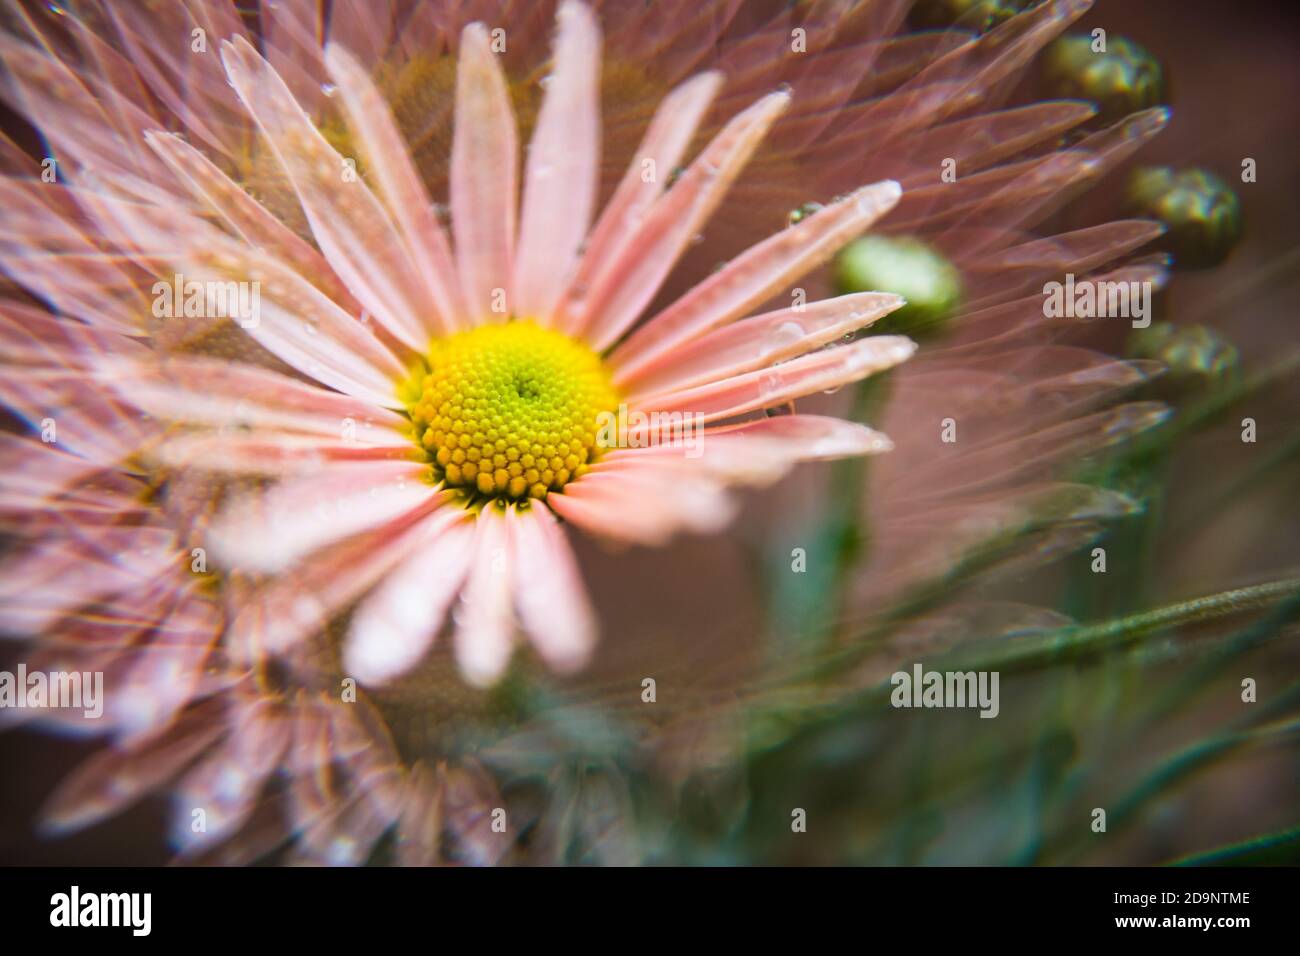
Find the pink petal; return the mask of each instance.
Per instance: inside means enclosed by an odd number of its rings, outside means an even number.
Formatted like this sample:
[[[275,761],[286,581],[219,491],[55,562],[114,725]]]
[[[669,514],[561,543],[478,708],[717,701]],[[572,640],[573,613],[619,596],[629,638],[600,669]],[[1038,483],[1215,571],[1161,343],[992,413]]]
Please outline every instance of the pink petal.
[[[722,485],[708,476],[703,470],[684,466],[665,470],[665,462],[635,462],[636,467],[604,468],[601,463],[580,480],[567,486],[562,494],[548,495],[547,504],[557,514],[592,535],[629,543],[660,545],[668,541],[677,531],[687,530],[699,533],[713,533],[724,527],[735,515],[736,505],[724,492]]]
[[[760,419],[735,425],[707,429],[698,441],[696,458],[688,455],[682,447],[665,444],[636,449],[620,449],[610,453],[599,463],[599,470],[612,472],[658,466],[664,468],[665,480],[691,469],[702,471],[728,482],[761,485],[775,481],[800,462],[830,460],[889,451],[894,446],[884,434],[860,424],[826,416],[797,414]]]
[[[643,367],[669,349],[741,315],[820,264],[861,233],[896,204],[902,191],[894,181],[884,181],[864,188],[754,246],[701,283],[667,309],[646,322],[609,356],[621,379]]]
[[[67,451],[104,465],[131,471],[134,467],[122,461],[139,449],[146,436],[155,431],[141,420],[138,412],[110,394],[86,372],[34,368],[17,371],[11,367],[0,381],[0,398],[22,417],[37,423],[52,415],[56,415],[58,443]]]
[[[40,128],[42,139],[49,143],[61,169],[73,172],[92,168],[98,173],[110,171],[129,176],[165,178],[163,166],[141,145],[142,131],[156,127],[158,121],[116,91],[91,77],[77,74],[58,55],[18,42],[6,32],[0,35],[0,57],[5,67],[4,97],[14,109]],[[161,189],[157,198],[166,198]]]
[[[345,308],[351,305],[350,296],[337,280],[325,260],[312,246],[291,230],[197,150],[175,134],[152,132],[145,134],[145,140],[155,153],[202,198],[211,210],[219,215],[249,243],[269,251],[310,281]]]
[[[770,127],[789,104],[790,95],[779,91],[763,98],[729,122],[666,193],[652,205],[635,236],[573,309],[595,317],[585,336],[589,343],[602,350],[615,341],[637,318],[656,292],[676,261],[721,200]]]
[[[383,56],[392,42],[395,23],[395,5],[393,0],[334,0],[330,7],[329,40],[331,44],[339,43],[347,46],[354,54],[359,63],[368,69],[373,68]]]
[[[511,274],[515,242],[518,184],[518,151],[515,121],[503,72],[489,46],[488,32],[482,23],[472,23],[463,31],[458,62],[456,104],[450,175],[451,212],[459,274],[471,320],[504,322],[511,308]],[[504,296],[505,311],[493,311],[498,296]]]
[[[490,504],[480,512],[475,524],[475,541],[469,569],[468,581],[455,614],[454,651],[461,673],[472,684],[482,687],[491,685],[502,675],[510,659],[514,638],[511,592],[511,583],[515,570],[512,549],[505,518]]]
[[[294,574],[275,577],[263,587],[248,594],[237,595],[238,611],[229,629],[227,643],[235,660],[248,665],[284,652],[327,625],[329,621],[368,591],[397,565],[411,556],[420,539],[417,533],[424,518],[446,504],[446,496],[435,494],[423,506],[381,527],[346,540],[306,563]]]
[[[497,864],[510,847],[510,835],[495,832],[492,827],[492,810],[505,804],[492,775],[471,756],[451,765],[439,764],[438,771],[442,815],[445,829],[454,837],[458,852],[470,865],[489,866]]]
[[[0,508],[22,511],[51,506],[56,498],[72,495],[78,500],[93,500],[98,489],[92,487],[92,479],[98,482],[103,466],[57,449],[50,444],[8,433],[0,433],[0,470],[4,475],[4,483],[0,487]],[[121,509],[131,501],[134,482],[115,472],[109,472],[102,477],[105,487],[102,492],[117,509]]]
[[[222,44],[222,58],[231,82],[271,144],[297,194],[323,256],[355,296],[395,337],[419,352],[428,346],[429,331],[424,321],[423,289],[402,238],[385,210],[354,169],[350,177],[343,158],[328,143],[296,101],[283,80],[246,40],[239,38]]]
[[[600,31],[591,10],[584,4],[567,0],[558,11],[559,32],[554,51],[554,66],[529,149],[518,246],[515,253],[515,280],[512,310],[519,315],[533,317],[543,325],[550,324],[551,313],[572,270],[591,221],[599,180],[600,140]]]
[[[514,596],[521,623],[544,660],[557,671],[571,674],[588,661],[596,639],[596,623],[579,570],[564,532],[548,509],[536,504],[523,512],[512,508],[507,517],[512,539]]]
[[[868,326],[906,303],[901,297],[888,293],[864,292],[814,302],[737,321],[663,353],[658,359],[619,380],[631,405],[636,405],[642,396],[702,384],[780,362],[828,344]]]
[[[364,861],[377,839],[401,815],[402,777],[390,739],[370,716],[365,702],[343,703],[324,694],[316,703],[315,713],[303,713],[312,709],[307,701],[299,702],[294,709],[304,717],[295,727],[294,739],[286,762],[294,775],[289,790],[290,817],[299,837],[291,861],[336,865],[354,865]],[[337,763],[346,771],[346,776],[330,772]]]
[[[172,530],[145,526],[82,526],[61,537],[47,537],[30,550],[10,553],[0,565],[0,630],[17,635],[36,633],[48,628],[73,610],[120,593],[131,593],[175,568],[181,555]]]
[[[276,572],[293,565],[316,549],[378,526],[416,509],[433,496],[434,490],[424,481],[429,466],[415,462],[339,462],[315,474],[290,477],[270,489],[235,501],[216,517],[203,540],[213,557],[222,565],[253,571]]]
[[[473,519],[463,509],[447,508],[434,513],[417,533],[420,541],[405,562],[387,575],[354,613],[344,649],[344,665],[346,672],[364,684],[384,684],[411,669],[423,658],[436,636],[468,570],[468,558],[474,538]]]
[[[705,385],[643,397],[636,406],[641,412],[672,411],[701,415],[706,422],[780,405],[817,391],[829,391],[902,363],[915,352],[916,346],[910,339],[898,336],[871,336],[853,343],[812,353],[769,368],[745,373]]]
[[[226,716],[231,725],[231,734],[208,753],[180,780],[172,799],[174,812],[170,838],[173,846],[188,854],[215,844],[231,835],[248,819],[267,780],[278,769],[289,742],[292,725],[270,700],[257,699],[250,703],[239,701],[231,707],[236,711]],[[204,828],[198,831],[193,827],[195,809],[204,811]]]
[[[385,407],[401,407],[395,384],[409,373],[400,360],[369,330],[298,273],[268,253],[235,239],[195,217],[178,226],[176,211],[125,203],[83,192],[78,196],[104,232],[156,268],[155,303],[167,304],[179,275],[186,282],[257,283],[258,314],[245,323],[245,331],[276,356],[320,382]],[[196,322],[194,318],[176,317],[175,322]]]
[[[282,476],[294,473],[316,472],[335,463],[384,460],[409,461],[413,458],[411,442],[403,440],[389,445],[374,445],[289,434],[260,436],[214,433],[197,433],[165,437],[149,451],[149,458],[167,467],[243,475]]]
[[[388,445],[404,437],[405,418],[387,409],[255,366],[204,357],[173,356],[146,365],[138,362],[105,362],[96,377],[114,386],[142,410],[164,421],[178,421],[230,429],[281,430],[299,432],[325,439],[342,440],[348,432],[359,445]]]
[[[675,89],[662,101],[627,171],[591,233],[570,290],[570,297],[578,299],[613,263],[636,234],[647,211],[660,196],[687,148],[693,135],[722,81],[720,73],[712,72],[695,76]],[[592,316],[573,301],[565,304],[566,312],[557,322],[570,333],[578,332]],[[652,168],[654,176],[646,176]]]
[[[42,829],[49,833],[59,834],[82,828],[115,814],[176,775],[228,730],[220,719],[219,708],[214,704],[192,710],[183,720],[146,744],[139,745],[124,753],[111,749],[100,751],[63,780],[42,811]]]
[[[216,606],[192,586],[181,606],[168,609],[167,626],[151,636],[134,661],[112,684],[118,703],[114,715],[119,743],[153,733],[168,723],[199,695],[209,672],[210,658],[222,630],[222,623]]]
[[[337,92],[370,176],[391,213],[410,251],[427,295],[428,329],[433,332],[450,332],[460,328],[465,312],[450,246],[388,105],[364,69],[344,48],[332,45],[325,53],[326,64],[337,83]]]
[[[441,789],[430,766],[421,759],[412,767],[407,782],[407,793],[395,841],[395,849],[400,866],[427,866],[436,863],[439,855],[442,824],[441,801]]]
[[[53,184],[36,185],[36,181],[0,177],[0,206],[6,213],[0,220],[0,269],[62,314],[83,320],[99,329],[137,335],[143,330],[143,317],[148,314],[149,300],[137,286],[139,281],[102,253],[76,212],[81,197],[77,190]],[[32,256],[33,247],[59,252],[55,255]],[[163,167],[159,172],[160,179],[169,179]]]
[[[89,368],[102,356],[117,356],[143,358],[154,356],[152,349],[117,332],[68,321],[45,310],[15,301],[0,302],[0,360],[11,366],[38,366],[61,369],[70,367],[82,370]]]
[[[315,0],[279,0],[259,8],[263,46],[268,60],[289,86],[298,102],[313,115],[317,115],[324,94],[322,87],[325,74],[322,58],[325,31],[322,5]]]
[[[230,4],[189,4],[154,8],[138,5],[104,4],[103,8],[117,28],[131,67],[144,78],[153,94],[180,118],[190,132],[227,155],[238,155],[245,144],[246,121],[215,57],[209,49],[199,54],[190,48],[191,30],[200,28],[210,44],[218,38],[247,35],[237,12]],[[177,42],[175,37],[186,37],[185,42]]]

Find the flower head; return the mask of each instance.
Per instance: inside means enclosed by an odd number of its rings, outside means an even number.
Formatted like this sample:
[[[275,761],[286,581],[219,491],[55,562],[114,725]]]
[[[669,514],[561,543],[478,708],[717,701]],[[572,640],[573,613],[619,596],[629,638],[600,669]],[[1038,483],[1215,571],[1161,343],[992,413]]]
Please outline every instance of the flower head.
[[[572,671],[590,655],[596,628],[559,518],[584,532],[621,541],[661,541],[678,529],[715,530],[730,517],[729,485],[772,481],[797,462],[882,451],[886,440],[862,425],[817,416],[761,417],[764,409],[853,381],[907,359],[913,345],[902,337],[873,337],[823,350],[902,304],[894,295],[852,296],[745,316],[856,237],[897,202],[901,190],[890,181],[861,189],[756,245],[635,328],[666,277],[790,99],[773,92],[739,113],[669,182],[719,82],[712,74],[688,80],[667,97],[630,168],[594,225],[599,161],[599,33],[593,13],[577,2],[559,9],[554,69],[541,100],[519,192],[516,124],[505,78],[484,25],[470,24],[460,37],[450,169],[451,237],[446,235],[393,118],[368,73],[341,47],[329,46],[324,58],[356,157],[337,152],[268,60],[240,37],[222,44],[226,73],[299,200],[317,253],[284,232],[267,208],[246,198],[213,210],[238,217],[233,235],[188,214],[183,228],[161,222],[158,208],[105,199],[103,210],[143,258],[203,285],[258,282],[260,314],[240,324],[293,375],[203,357],[114,364],[101,377],[152,414],[184,424],[150,453],[167,464],[275,480],[231,488],[205,535],[221,568],[263,575],[306,575],[344,555],[355,584],[319,592],[320,606],[277,628],[279,649],[356,600],[344,651],[346,666],[364,683],[388,680],[420,661],[458,597],[453,642],[463,673],[476,684],[496,681],[510,661],[517,623],[549,665]],[[238,189],[190,145],[158,131],[147,140],[199,206]],[[698,427],[698,456],[683,454],[680,430]],[[259,246],[239,224],[260,225]],[[603,429],[622,414],[631,427]]]

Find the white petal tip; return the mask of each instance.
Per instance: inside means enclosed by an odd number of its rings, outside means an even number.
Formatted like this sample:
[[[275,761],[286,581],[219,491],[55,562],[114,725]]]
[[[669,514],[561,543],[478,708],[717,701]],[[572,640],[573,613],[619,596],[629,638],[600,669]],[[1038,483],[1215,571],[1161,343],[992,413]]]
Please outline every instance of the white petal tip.
[[[462,44],[470,40],[487,46],[489,39],[488,27],[481,21],[473,21],[465,26],[461,34]]]
[[[593,19],[589,7],[578,0],[565,0],[560,5],[556,15],[557,20],[564,20],[579,17],[589,20]]]
[[[534,643],[543,655],[546,663],[553,671],[565,676],[570,676],[583,671],[590,662],[596,643],[596,634],[594,629],[583,630],[577,637],[571,637],[571,643],[564,647],[542,647],[534,638]]]
[[[349,635],[344,647],[343,660],[344,673],[363,685],[376,686],[385,684],[409,670],[412,664],[405,654],[400,653],[400,647],[391,632],[378,633],[354,630]]]
[[[467,656],[459,661],[460,672],[468,683],[477,688],[484,689],[490,688],[498,682],[504,673],[509,657],[505,658],[499,661],[495,660],[477,659]]]
[[[892,208],[898,202],[902,195],[902,187],[898,182],[891,180],[886,180],[863,187],[855,194],[854,199],[860,212],[873,216]]]

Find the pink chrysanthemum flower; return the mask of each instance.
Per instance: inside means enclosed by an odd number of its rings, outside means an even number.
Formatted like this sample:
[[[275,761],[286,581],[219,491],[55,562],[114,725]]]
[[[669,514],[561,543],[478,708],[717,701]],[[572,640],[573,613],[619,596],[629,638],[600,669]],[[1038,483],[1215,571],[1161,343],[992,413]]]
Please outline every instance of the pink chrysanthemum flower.
[[[192,858],[252,861],[295,837],[302,859],[360,863],[387,831],[402,862],[438,860],[448,833],[461,860],[496,862],[513,841],[484,825],[509,781],[549,761],[545,734],[476,718],[489,695],[463,686],[432,641],[445,628],[464,676],[491,684],[524,633],[554,670],[573,671],[589,657],[597,628],[568,546],[570,530],[629,544],[722,527],[739,503],[730,486],[774,482],[798,461],[860,455],[890,447],[878,432],[833,416],[761,414],[894,365],[912,350],[898,335],[843,341],[902,304],[898,296],[868,291],[840,297],[812,270],[900,202],[874,229],[922,237],[951,258],[968,290],[948,338],[895,371],[885,421],[899,447],[872,474],[870,571],[850,586],[855,608],[884,614],[903,591],[958,564],[967,544],[1047,511],[1073,530],[1116,505],[1051,482],[1061,462],[1143,427],[1151,407],[1108,408],[1144,371],[1085,349],[1057,347],[1032,287],[1064,270],[1160,277],[1159,262],[1122,259],[1160,231],[1150,222],[1118,222],[1042,239],[1031,230],[1164,124],[1159,110],[1074,137],[1093,111],[1078,101],[1003,107],[1010,79],[1088,4],[1052,0],[977,38],[959,30],[898,36],[908,3],[600,5],[609,51],[602,65],[594,16],[581,4],[564,4],[552,64],[545,62],[550,4],[262,4],[255,27],[230,4],[81,4],[34,15],[11,7],[1,36],[6,100],[39,130],[60,171],[52,183],[27,153],[0,137],[6,219],[0,265],[21,288],[2,309],[6,404],[30,424],[55,416],[60,443],[7,439],[6,528],[14,537],[0,631],[38,637],[38,660],[111,671],[135,689],[106,727],[114,745],[63,784],[46,811],[56,830],[93,822],[175,779],[173,845]],[[733,704],[753,656],[721,633],[636,648],[636,615],[623,615],[620,644],[677,673],[674,714],[628,758],[681,768],[726,758]],[[613,448],[596,425],[621,409],[705,417],[700,457],[676,444]],[[241,322],[184,313],[185,285],[258,284],[258,311]],[[524,806],[536,860],[561,854],[567,807]],[[817,485],[781,483],[756,508],[782,519],[820,503]],[[936,457],[933,423],[953,414],[970,440]],[[339,701],[340,678],[368,683],[374,697]],[[509,25],[509,53],[494,52],[494,34],[473,19]],[[940,161],[951,156],[963,170],[957,183],[935,182]],[[470,743],[437,739],[445,707],[452,733],[470,725]],[[174,41],[198,29],[212,46],[200,54]],[[195,806],[214,811],[205,835],[187,826]],[[148,543],[153,563],[131,562],[122,549]],[[803,404],[831,412],[848,390]],[[647,668],[620,670],[621,695]],[[628,804],[610,783],[597,802]],[[698,666],[699,647],[727,666]]]
[[[865,187],[753,247],[628,334],[788,101],[788,93],[772,92],[735,117],[669,182],[720,82],[703,74],[673,90],[655,116],[632,165],[594,225],[600,155],[598,26],[587,7],[573,2],[559,9],[555,59],[521,177],[516,125],[507,86],[484,25],[470,24],[460,39],[450,171],[451,238],[447,237],[378,89],[349,52],[331,45],[324,55],[357,157],[333,149],[272,65],[242,38],[223,43],[221,54],[230,82],[279,162],[304,211],[320,255],[287,233],[251,199],[230,202],[236,187],[182,139],[157,132],[146,137],[157,154],[242,234],[236,238],[184,213],[103,201],[103,215],[144,258],[166,261],[188,283],[257,283],[261,313],[245,322],[249,334],[300,377],[200,357],[106,365],[102,375],[145,411],[192,426],[152,450],[163,462],[279,479],[273,485],[233,490],[202,538],[219,567],[280,578],[234,628],[262,651],[281,649],[356,600],[343,650],[346,669],[365,684],[390,680],[421,660],[456,601],[453,645],[463,675],[478,685],[497,680],[509,662],[518,626],[550,666],[568,672],[586,662],[596,627],[560,521],[610,540],[656,543],[680,529],[714,530],[730,518],[729,485],[770,482],[800,461],[871,453],[889,447],[884,437],[863,425],[810,414],[765,418],[761,412],[894,366],[914,351],[904,336],[875,336],[824,350],[902,304],[900,297],[870,292],[745,316],[871,226],[901,195],[893,181]],[[309,597],[318,565],[350,567],[347,587]],[[334,275],[348,291],[329,295]]]

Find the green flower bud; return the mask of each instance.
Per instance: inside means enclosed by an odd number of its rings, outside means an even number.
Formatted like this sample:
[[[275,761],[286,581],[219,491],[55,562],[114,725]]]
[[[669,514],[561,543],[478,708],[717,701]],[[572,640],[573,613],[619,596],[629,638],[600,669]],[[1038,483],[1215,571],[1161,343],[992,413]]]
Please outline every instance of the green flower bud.
[[[974,30],[982,33],[992,29],[1026,8],[1029,0],[918,0],[909,15],[909,21],[915,29],[945,28],[954,26]]]
[[[962,281],[957,269],[938,251],[917,238],[870,235],[855,241],[840,252],[835,263],[835,281],[840,294],[867,291],[891,292],[906,298],[907,304],[872,327],[872,331],[918,335],[939,331],[954,313],[962,298]]]
[[[1129,344],[1128,353],[1135,358],[1156,360],[1166,366],[1166,377],[1175,387],[1189,385],[1195,380],[1219,380],[1235,375],[1239,367],[1239,355],[1236,347],[1223,339],[1214,331],[1203,326],[1178,326],[1168,322],[1160,322],[1135,332]]]
[[[1087,34],[1060,37],[1044,50],[1041,70],[1044,84],[1050,95],[1063,98],[1089,100],[1097,105],[1101,122],[1113,122],[1138,111],[1158,105],[1165,101],[1166,93],[1163,70],[1158,60],[1140,45],[1123,37],[1107,37],[1105,52],[1094,52],[1094,39]]]
[[[1188,269],[1209,268],[1222,262],[1237,244],[1242,232],[1240,201],[1235,192],[1213,173],[1199,169],[1176,171],[1166,167],[1136,169],[1130,178],[1127,194],[1128,209],[1132,214],[1156,219],[1165,225],[1167,232],[1160,243],[1175,255],[1175,266]]]

